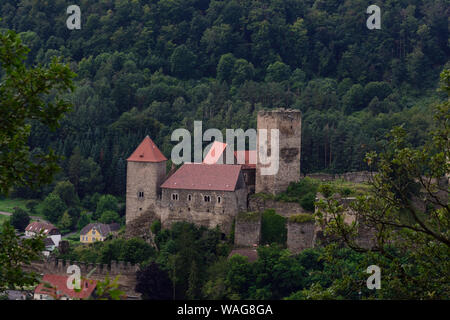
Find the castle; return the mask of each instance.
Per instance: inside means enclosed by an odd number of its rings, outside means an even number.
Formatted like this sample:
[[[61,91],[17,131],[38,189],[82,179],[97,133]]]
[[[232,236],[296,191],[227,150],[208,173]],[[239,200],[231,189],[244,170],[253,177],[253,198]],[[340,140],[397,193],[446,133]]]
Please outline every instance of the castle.
[[[275,194],[285,191],[290,182],[300,181],[301,121],[301,113],[297,110],[287,109],[259,110],[257,117],[257,149],[264,148],[269,156],[272,151],[270,135],[271,129],[279,129],[279,164],[277,173],[270,175],[264,175],[260,172],[268,165],[258,159],[256,150],[239,150],[234,152],[234,164],[219,164],[217,160],[225,155],[228,149],[226,144],[218,142],[214,143],[202,163],[185,163],[177,170],[166,171],[166,158],[148,135],[127,160],[126,220],[127,228],[140,217],[150,214],[161,221],[163,228],[167,228],[175,221],[186,221],[210,228],[219,227],[223,233],[230,233],[234,219],[238,213],[248,211],[248,196],[254,192]],[[260,145],[259,133],[261,129],[266,129],[269,135],[264,144]],[[237,164],[241,152],[246,163]]]

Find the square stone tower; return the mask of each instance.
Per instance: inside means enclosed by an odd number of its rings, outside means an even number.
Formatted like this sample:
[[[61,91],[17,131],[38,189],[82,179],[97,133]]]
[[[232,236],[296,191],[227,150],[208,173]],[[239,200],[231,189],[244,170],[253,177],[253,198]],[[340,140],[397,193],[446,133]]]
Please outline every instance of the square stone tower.
[[[261,175],[261,168],[270,166],[261,163],[259,153],[256,168],[256,178],[255,193],[262,193],[278,194],[286,190],[290,182],[296,182],[300,180],[300,162],[301,140],[301,112],[298,110],[279,108],[281,109],[265,110],[259,111],[257,117],[257,127],[258,131],[257,148],[258,152],[261,148],[268,150],[266,154],[270,157],[272,150],[275,146],[271,146],[271,129],[279,129],[279,168],[277,173],[273,175]],[[267,129],[267,140],[265,145],[260,145],[259,139],[260,133],[260,129]]]
[[[149,209],[156,209],[156,203],[160,198],[161,191],[160,187],[166,176],[166,163],[167,159],[161,152],[148,135],[141,143],[127,160],[127,177],[126,200],[126,222],[127,224],[141,215]]]

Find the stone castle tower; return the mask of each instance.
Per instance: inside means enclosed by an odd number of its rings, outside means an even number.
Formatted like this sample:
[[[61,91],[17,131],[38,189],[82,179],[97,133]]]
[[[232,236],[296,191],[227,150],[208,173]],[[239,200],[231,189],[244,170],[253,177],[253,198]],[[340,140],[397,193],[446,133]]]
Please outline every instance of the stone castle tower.
[[[162,153],[148,135],[127,160],[126,218],[126,223],[128,223],[141,215],[145,212],[150,209],[154,210],[154,207],[161,194],[160,186],[163,182],[166,176],[166,163],[167,159]]]
[[[278,172],[274,175],[261,175],[261,168],[269,166],[261,164],[258,155],[258,161],[256,167],[256,176],[255,193],[261,192],[266,193],[277,194],[286,190],[290,182],[295,182],[300,180],[300,162],[301,140],[301,112],[298,110],[280,108],[280,109],[258,111],[257,120],[258,137],[257,142],[257,149],[264,148],[268,150],[267,154],[269,158],[272,151],[270,129],[279,129],[279,167]],[[259,145],[259,129],[267,129],[267,142],[263,145]]]

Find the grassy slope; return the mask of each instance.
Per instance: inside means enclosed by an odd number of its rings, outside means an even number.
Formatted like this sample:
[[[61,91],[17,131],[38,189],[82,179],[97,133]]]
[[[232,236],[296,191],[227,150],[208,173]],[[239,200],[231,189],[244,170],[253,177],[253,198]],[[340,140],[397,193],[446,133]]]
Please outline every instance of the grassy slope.
[[[0,225],[1,225],[6,221],[10,219],[10,217],[8,216],[0,215]]]
[[[0,211],[4,212],[8,212],[12,213],[13,212],[15,207],[19,207],[25,209],[26,209],[26,204],[29,199],[13,198],[8,198],[4,199],[0,199]],[[42,202],[43,201],[37,200],[39,203],[37,207],[36,208],[36,212],[38,212],[32,215],[41,217],[44,219],[46,218],[41,214],[41,210]]]

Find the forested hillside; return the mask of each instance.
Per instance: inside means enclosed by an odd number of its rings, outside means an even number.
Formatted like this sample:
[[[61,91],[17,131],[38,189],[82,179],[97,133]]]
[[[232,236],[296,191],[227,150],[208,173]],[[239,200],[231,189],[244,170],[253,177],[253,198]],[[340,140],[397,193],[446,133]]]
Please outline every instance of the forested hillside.
[[[363,159],[366,152],[380,149],[382,139],[392,126],[402,124],[411,132],[410,141],[415,145],[422,145],[431,122],[429,105],[442,99],[436,91],[439,73],[448,61],[448,26],[449,2],[444,0],[397,0],[375,1],[382,9],[382,30],[368,30],[366,26],[368,0],[273,0],[269,1],[147,0],[78,0],[82,13],[82,30],[68,30],[66,26],[66,10],[72,1],[54,0],[2,0],[0,7],[0,27],[16,30],[29,48],[28,64],[48,64],[54,56],[60,56],[78,75],[75,82],[77,89],[68,97],[75,107],[55,133],[37,124],[33,126],[30,147],[44,149],[51,147],[64,157],[60,179],[67,178],[73,183],[80,198],[95,192],[123,195],[125,190],[126,158],[147,133],[169,158],[172,145],[169,138],[173,130],[180,127],[192,129],[194,120],[203,120],[203,128],[256,128],[256,110],[283,106],[299,109],[303,112],[302,172],[328,171],[339,172],[366,169]],[[18,189],[16,195],[34,197],[28,190]]]

